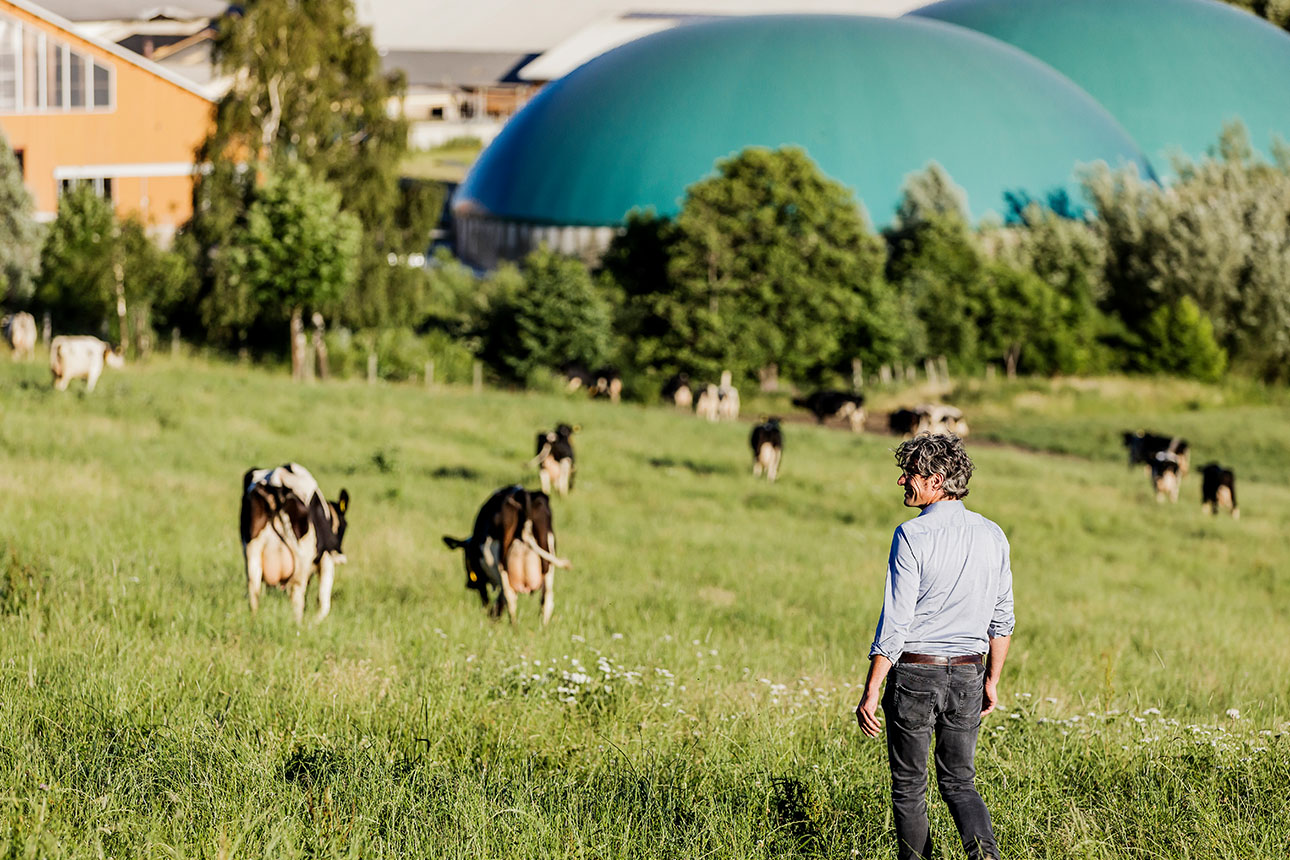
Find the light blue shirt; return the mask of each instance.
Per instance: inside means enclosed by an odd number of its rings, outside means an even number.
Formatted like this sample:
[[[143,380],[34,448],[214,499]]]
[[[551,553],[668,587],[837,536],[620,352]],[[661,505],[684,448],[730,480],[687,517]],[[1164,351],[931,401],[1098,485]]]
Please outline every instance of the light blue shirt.
[[[881,654],[895,663],[903,652],[953,656],[987,653],[989,638],[1011,635],[1015,625],[1009,543],[999,525],[965,508],[962,500],[943,500],[927,506],[918,516],[896,528],[891,546],[883,608],[869,656]]]

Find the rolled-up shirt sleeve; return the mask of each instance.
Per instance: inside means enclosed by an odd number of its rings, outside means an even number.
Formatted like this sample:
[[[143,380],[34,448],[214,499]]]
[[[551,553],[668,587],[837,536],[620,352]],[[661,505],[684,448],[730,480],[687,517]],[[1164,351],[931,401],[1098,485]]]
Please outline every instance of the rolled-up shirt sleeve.
[[[1001,536],[1002,544],[1002,558],[997,596],[994,610],[988,630],[989,639],[1012,635],[1015,625],[1012,583],[1012,574],[1010,562],[1010,547],[1006,539]]]
[[[903,528],[897,528],[894,534],[889,556],[883,607],[870,652],[870,657],[881,654],[895,663],[902,654],[913,619],[920,586],[920,566],[913,548]],[[1011,606],[1011,599],[1009,590],[1009,609]]]

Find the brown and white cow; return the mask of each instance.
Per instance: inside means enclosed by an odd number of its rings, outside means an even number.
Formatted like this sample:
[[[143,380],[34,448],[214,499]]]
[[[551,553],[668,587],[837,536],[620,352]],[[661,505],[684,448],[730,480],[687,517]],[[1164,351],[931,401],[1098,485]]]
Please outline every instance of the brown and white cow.
[[[694,395],[688,374],[684,372],[678,372],[665,383],[661,391],[663,399],[672,403],[678,408],[689,409],[693,405]]]
[[[329,612],[336,565],[347,562],[341,546],[347,528],[348,492],[342,489],[336,502],[326,501],[313,476],[301,464],[289,463],[272,469],[250,469],[243,475],[240,520],[240,533],[246,570],[249,603],[252,614],[257,610],[262,584],[280,587],[288,592],[296,622],[302,622],[308,584],[315,571],[319,573],[318,608],[317,620],[322,621]]]
[[[59,336],[52,339],[50,347],[50,365],[54,387],[60,391],[66,391],[71,379],[82,378],[86,380],[86,390],[92,392],[105,367],[122,368],[125,363],[124,358],[109,344],[93,336]]]
[[[574,452],[571,442],[571,437],[577,428],[561,423],[552,431],[537,434],[537,451],[532,463],[537,465],[543,492],[550,495],[553,485],[562,496],[567,496],[572,487],[574,468]]]
[[[37,338],[37,331],[34,317],[28,312],[20,312],[0,318],[0,327],[12,350],[12,360],[29,359],[33,357]]]
[[[478,512],[471,537],[459,539],[444,535],[443,542],[451,549],[463,549],[468,588],[478,590],[482,605],[489,605],[489,587],[500,590],[489,614],[499,617],[505,608],[513,624],[517,617],[517,594],[541,591],[542,625],[549,623],[554,608],[554,571],[556,567],[571,568],[569,561],[556,557],[556,543],[549,500],[547,493],[526,490],[518,484],[500,489],[491,495]]]

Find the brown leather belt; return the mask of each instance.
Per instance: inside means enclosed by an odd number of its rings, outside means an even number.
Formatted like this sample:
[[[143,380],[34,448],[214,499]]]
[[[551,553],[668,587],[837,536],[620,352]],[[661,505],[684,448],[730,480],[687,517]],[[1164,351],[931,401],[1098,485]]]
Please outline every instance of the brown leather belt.
[[[976,654],[955,656],[949,657],[905,652],[901,655],[898,662],[903,663],[943,665],[955,665],[978,664],[982,663],[982,655]]]

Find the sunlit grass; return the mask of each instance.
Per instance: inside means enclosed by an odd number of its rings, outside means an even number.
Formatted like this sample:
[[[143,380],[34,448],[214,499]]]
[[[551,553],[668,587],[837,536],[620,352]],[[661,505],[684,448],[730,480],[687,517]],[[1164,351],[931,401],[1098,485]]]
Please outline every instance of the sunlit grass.
[[[434,856],[469,857],[892,856],[884,750],[858,733],[852,716],[881,599],[883,567],[892,528],[910,514],[900,504],[887,438],[790,424],[781,481],[772,487],[751,479],[746,425],[711,425],[668,410],[555,396],[347,383],[295,388],[282,376],[230,366],[161,361],[106,374],[93,396],[49,391],[47,372],[33,363],[0,368],[0,856]],[[1168,429],[1188,414],[1217,429],[1238,408],[1242,426],[1285,462],[1284,409],[1249,396],[1188,411],[1178,398],[1228,396],[1140,386],[1070,410],[1040,385],[1031,412],[1004,386],[964,404],[981,435],[1040,433],[1032,422],[1056,416],[1075,458],[969,443],[979,469],[968,504],[1004,525],[1013,545],[1018,627],[999,712],[984,725],[978,771],[1007,857],[1286,857],[1290,847],[1287,659],[1290,655],[1290,493],[1276,473],[1240,470],[1241,521],[1202,515],[1194,475],[1183,484],[1187,505],[1156,506],[1140,473],[1126,471],[1117,444],[1069,422],[1087,411],[1105,427]],[[576,491],[554,507],[560,550],[575,566],[557,577],[554,623],[542,631],[536,598],[522,598],[517,627],[486,619],[440,534],[466,535],[478,506],[496,486],[525,480],[534,432],[561,420],[580,424]],[[332,497],[344,485],[353,497],[350,534],[328,621],[295,628],[284,596],[270,592],[257,619],[248,616],[236,528],[239,478],[247,467],[295,459],[309,466]],[[939,844],[956,857],[952,821],[935,798],[931,810]]]

